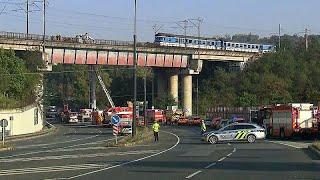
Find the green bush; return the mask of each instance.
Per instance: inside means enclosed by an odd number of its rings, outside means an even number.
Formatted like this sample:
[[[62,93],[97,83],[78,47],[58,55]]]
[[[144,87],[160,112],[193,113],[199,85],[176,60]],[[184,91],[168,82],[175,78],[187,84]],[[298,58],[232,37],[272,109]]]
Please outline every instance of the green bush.
[[[21,107],[34,103],[36,95],[35,94],[35,88],[39,83],[41,76],[36,72],[36,68],[35,68],[29,64],[32,63],[32,60],[26,61],[20,58],[15,55],[14,51],[10,50],[6,50],[0,49],[0,105],[0,109],[14,108]]]

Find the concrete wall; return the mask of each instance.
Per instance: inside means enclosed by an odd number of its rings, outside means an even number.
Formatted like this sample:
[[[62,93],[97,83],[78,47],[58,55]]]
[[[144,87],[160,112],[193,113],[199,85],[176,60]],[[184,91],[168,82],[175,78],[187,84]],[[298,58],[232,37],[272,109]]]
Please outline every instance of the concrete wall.
[[[11,110],[0,110],[0,119],[7,119],[8,121],[8,127],[6,127],[6,131],[10,136],[17,135],[32,133],[37,132],[42,130],[44,124],[43,117],[43,116],[39,107],[35,105],[31,105],[24,108],[15,109]],[[0,127],[0,132],[2,132],[2,130]]]

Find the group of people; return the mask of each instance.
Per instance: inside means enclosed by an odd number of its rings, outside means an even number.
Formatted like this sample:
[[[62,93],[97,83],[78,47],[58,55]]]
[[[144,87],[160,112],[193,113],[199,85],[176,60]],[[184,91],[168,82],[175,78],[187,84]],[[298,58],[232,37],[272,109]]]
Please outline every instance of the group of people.
[[[155,120],[152,126],[152,129],[154,133],[154,140],[155,142],[159,141],[159,132],[160,126],[158,122],[156,121]],[[201,135],[206,132],[206,126],[204,122],[204,119],[203,121],[202,119],[200,128],[201,130]]]

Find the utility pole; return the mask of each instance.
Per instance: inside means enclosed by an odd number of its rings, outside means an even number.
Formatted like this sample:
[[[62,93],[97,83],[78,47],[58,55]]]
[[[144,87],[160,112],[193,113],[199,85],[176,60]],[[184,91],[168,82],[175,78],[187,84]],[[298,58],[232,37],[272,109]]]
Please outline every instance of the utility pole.
[[[308,51],[308,33],[309,29],[305,28],[305,50]]]
[[[136,23],[136,18],[137,12],[136,14],[137,8],[137,0],[134,0],[134,33],[133,37],[134,45],[134,51],[133,55],[134,65],[134,91],[133,108],[133,113],[132,130],[132,136],[133,138],[136,134],[136,118],[137,112],[136,114],[137,107],[136,109],[137,101],[137,71],[137,59],[136,42]]]
[[[198,35],[198,62],[200,62],[200,46],[201,32],[200,30],[201,26],[202,22],[203,24],[203,19],[199,17],[196,19],[189,19],[189,22],[194,25],[197,29]],[[197,75],[196,84],[196,111],[197,117],[199,114],[199,86],[198,81],[199,77]]]
[[[46,0],[43,0],[43,52],[45,52],[45,43],[46,29]]]
[[[146,83],[147,76],[147,72],[146,65],[144,71],[145,71],[144,78],[144,124],[146,127],[147,123],[146,116],[147,106],[146,101],[147,103],[146,97],[147,99],[147,93],[146,95],[147,90]]]
[[[281,24],[279,24],[278,34],[279,32],[278,37],[278,45],[280,51],[281,45]]]
[[[27,38],[29,34],[29,0],[27,0],[26,5],[26,28]]]
[[[188,20],[182,20],[184,21],[180,21],[176,23],[176,24],[184,30],[184,46],[186,50],[187,47],[187,43],[186,39],[187,33],[188,24]],[[181,24],[182,22],[182,26]]]
[[[187,29],[188,21],[186,20],[183,21],[184,25],[184,29],[183,27],[184,31],[184,40],[185,50],[187,47],[187,38],[186,40],[187,33]]]
[[[154,24],[152,27],[154,31],[154,35],[156,35],[159,31],[160,30],[162,29],[163,25],[158,26],[157,24]]]

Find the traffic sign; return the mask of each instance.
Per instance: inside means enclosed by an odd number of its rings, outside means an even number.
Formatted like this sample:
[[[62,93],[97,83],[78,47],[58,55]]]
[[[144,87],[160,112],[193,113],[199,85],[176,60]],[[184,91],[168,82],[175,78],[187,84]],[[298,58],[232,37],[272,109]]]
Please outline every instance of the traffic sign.
[[[114,125],[113,126],[113,134],[114,136],[118,135],[119,129],[118,131],[118,126]]]
[[[113,115],[111,118],[112,124],[118,124],[120,121],[120,117],[117,115]]]
[[[8,125],[8,121],[6,119],[2,119],[0,122],[0,126],[3,127],[7,127]]]

